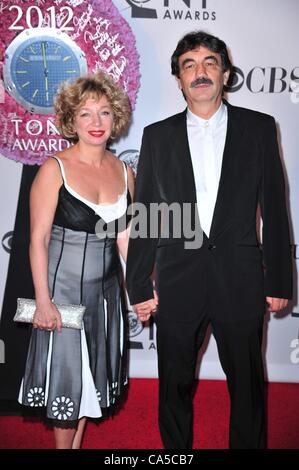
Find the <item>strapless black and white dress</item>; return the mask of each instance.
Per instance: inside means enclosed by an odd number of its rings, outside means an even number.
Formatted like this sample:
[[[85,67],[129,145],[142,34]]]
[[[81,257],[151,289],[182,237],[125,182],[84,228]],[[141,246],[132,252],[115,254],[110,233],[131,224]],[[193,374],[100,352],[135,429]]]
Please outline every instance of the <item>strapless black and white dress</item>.
[[[116,242],[116,234],[127,226],[130,218],[127,209],[131,202],[127,181],[127,169],[124,163],[125,190],[115,204],[103,205],[93,204],[75,192],[67,183],[63,163],[55,157],[59,164],[63,180],[59,195],[49,246],[49,265],[48,272],[50,292],[57,303],[82,304],[86,306],[83,331],[63,327],[62,332],[32,329],[27,361],[19,395],[19,402],[30,407],[46,407],[46,416],[64,424],[85,417],[101,418],[103,409],[112,407],[121,396],[127,381],[127,364],[126,311],[122,272]],[[103,233],[97,233],[102,227]]]

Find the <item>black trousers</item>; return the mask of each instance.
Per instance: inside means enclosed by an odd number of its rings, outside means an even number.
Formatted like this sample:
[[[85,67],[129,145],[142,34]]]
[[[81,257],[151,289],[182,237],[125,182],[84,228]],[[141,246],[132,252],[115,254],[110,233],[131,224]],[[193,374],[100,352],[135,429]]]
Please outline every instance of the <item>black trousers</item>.
[[[192,260],[188,264],[188,276],[184,270],[185,262],[179,255],[174,246],[173,253],[169,252],[170,263],[164,263],[161,269],[157,270],[157,279],[159,298],[159,310],[156,318],[159,380],[159,427],[164,446],[168,449],[191,449],[193,441],[193,390],[197,357],[205,336],[208,325],[211,324],[216,341],[221,364],[226,376],[231,403],[229,439],[229,446],[233,449],[251,449],[266,448],[266,432],[264,402],[264,376],[261,350],[263,321],[262,316],[251,319],[242,319],[242,311],[238,321],[223,322],[215,319],[210,314],[208,294],[207,277],[204,270],[199,270],[195,267],[196,272],[192,272]],[[191,280],[195,274],[201,293],[188,287],[193,284]],[[172,262],[176,264],[177,276],[169,275],[173,270]]]

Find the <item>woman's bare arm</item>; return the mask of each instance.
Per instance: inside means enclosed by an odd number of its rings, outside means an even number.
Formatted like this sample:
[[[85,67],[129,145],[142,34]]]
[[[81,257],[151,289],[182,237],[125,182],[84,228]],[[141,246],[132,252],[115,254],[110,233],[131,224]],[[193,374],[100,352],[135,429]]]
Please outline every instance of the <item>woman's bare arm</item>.
[[[48,285],[48,249],[52,225],[57,204],[59,188],[61,185],[61,176],[57,161],[53,159],[49,159],[40,168],[32,185],[30,195],[30,261],[36,299],[36,311],[34,317],[34,326],[43,329],[61,329],[61,321],[60,314],[52,303]]]

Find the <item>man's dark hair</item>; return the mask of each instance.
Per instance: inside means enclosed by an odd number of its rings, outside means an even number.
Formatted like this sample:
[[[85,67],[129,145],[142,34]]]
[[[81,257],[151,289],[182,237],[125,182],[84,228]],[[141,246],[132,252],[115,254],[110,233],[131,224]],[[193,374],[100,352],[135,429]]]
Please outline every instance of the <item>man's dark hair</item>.
[[[205,32],[201,31],[195,31],[185,35],[178,43],[176,48],[172,55],[171,60],[171,68],[172,74],[179,78],[180,74],[179,65],[179,57],[183,54],[200,46],[204,46],[214,52],[220,54],[221,58],[223,72],[231,69],[232,65],[228,55],[226,44],[218,38]]]

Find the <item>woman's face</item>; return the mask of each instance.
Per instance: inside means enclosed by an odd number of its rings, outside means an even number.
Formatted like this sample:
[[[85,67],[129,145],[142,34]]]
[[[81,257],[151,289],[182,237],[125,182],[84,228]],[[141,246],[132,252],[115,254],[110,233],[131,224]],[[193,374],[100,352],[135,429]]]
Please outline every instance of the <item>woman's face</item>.
[[[111,135],[113,124],[113,113],[111,105],[106,96],[104,94],[100,99],[90,96],[86,100],[78,110],[74,119],[74,127],[77,133],[79,140],[80,141],[90,145],[102,145],[106,143]]]

